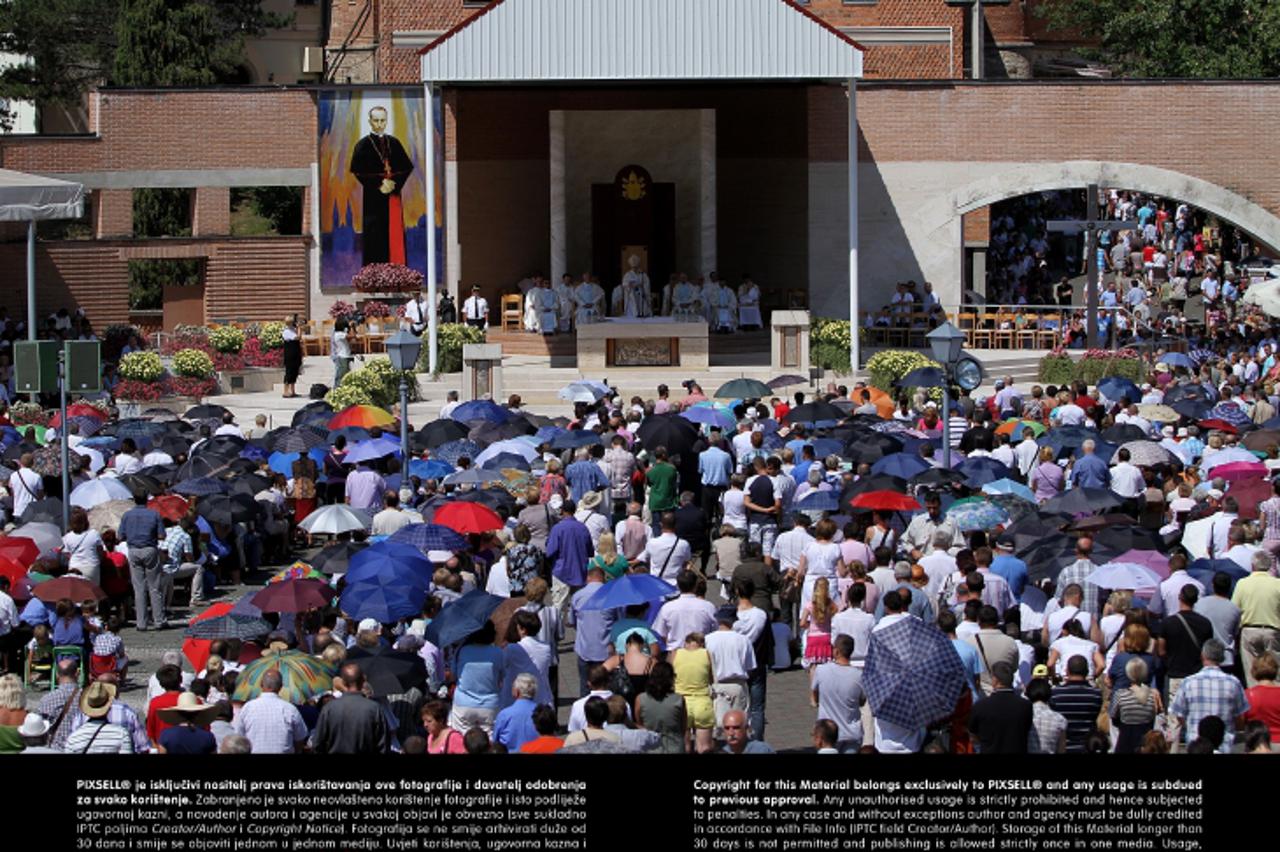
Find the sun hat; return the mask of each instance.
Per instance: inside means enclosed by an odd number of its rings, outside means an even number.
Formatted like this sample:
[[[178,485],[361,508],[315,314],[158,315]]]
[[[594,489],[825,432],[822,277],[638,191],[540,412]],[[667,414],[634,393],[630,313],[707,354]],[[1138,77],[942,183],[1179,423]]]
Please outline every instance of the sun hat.
[[[80,710],[87,718],[94,719],[106,717],[115,698],[117,690],[114,684],[101,681],[95,681],[85,688],[80,699]]]
[[[206,704],[192,692],[183,692],[179,696],[175,706],[156,709],[156,715],[162,721],[169,724],[180,724],[189,722],[197,726],[204,726],[209,724],[216,718],[218,710],[216,705]]]

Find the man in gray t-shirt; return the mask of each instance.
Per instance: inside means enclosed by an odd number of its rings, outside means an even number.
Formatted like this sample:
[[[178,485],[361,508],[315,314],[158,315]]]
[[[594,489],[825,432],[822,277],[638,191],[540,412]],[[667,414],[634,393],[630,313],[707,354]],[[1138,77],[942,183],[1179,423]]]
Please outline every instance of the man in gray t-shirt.
[[[832,641],[833,661],[818,665],[814,670],[811,687],[811,705],[818,708],[817,719],[835,721],[839,732],[837,747],[842,753],[857,752],[861,747],[864,736],[861,718],[861,705],[867,700],[862,684],[862,670],[851,665],[850,659],[854,650],[854,640],[848,635],[840,634]]]
[[[1211,623],[1215,638],[1222,642],[1226,651],[1226,656],[1223,664],[1224,668],[1233,666],[1235,657],[1235,638],[1241,628],[1241,610],[1231,602],[1232,585],[1231,576],[1224,572],[1216,572],[1212,579],[1213,595],[1201,597],[1194,606],[1194,612],[1203,616]]]

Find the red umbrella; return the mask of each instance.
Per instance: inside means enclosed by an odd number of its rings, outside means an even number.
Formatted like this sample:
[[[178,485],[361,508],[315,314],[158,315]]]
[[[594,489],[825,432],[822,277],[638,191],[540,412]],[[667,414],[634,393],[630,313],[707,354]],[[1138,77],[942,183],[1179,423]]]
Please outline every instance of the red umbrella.
[[[68,407],[68,417],[72,418],[77,417],[90,417],[101,422],[107,420],[107,415],[97,408],[91,405],[84,403],[75,403]],[[58,428],[61,423],[61,411],[55,411],[48,425],[52,428]]]
[[[1273,484],[1268,480],[1256,477],[1233,481],[1228,490],[1228,494],[1236,499],[1239,506],[1239,518],[1246,520],[1256,520],[1259,516],[1258,505],[1274,495]]]
[[[881,490],[856,495],[851,502],[852,507],[882,511],[912,511],[922,509],[921,504],[910,496],[893,491]]]
[[[147,507],[157,512],[166,520],[176,522],[186,515],[190,506],[189,502],[181,496],[173,494],[167,494],[152,498],[147,502]]]
[[[107,599],[107,595],[100,587],[84,578],[67,575],[43,582],[35,586],[32,593],[43,602],[50,603],[66,598],[76,602],[81,602],[93,600],[100,601]]]
[[[182,645],[182,652],[191,663],[197,672],[204,669],[210,654],[210,647],[213,640],[186,638]],[[225,615],[230,612],[235,604],[231,602],[220,602],[212,605],[204,611],[190,619],[190,623]]]
[[[8,577],[12,584],[16,584],[27,575],[27,568],[7,555],[0,555],[0,576]]]
[[[4,557],[13,562],[28,567],[40,557],[40,549],[31,538],[9,536],[0,539],[0,557]]]
[[[251,598],[251,603],[264,612],[295,613],[328,606],[334,596],[334,590],[324,581],[313,579],[289,579],[281,582],[270,584]]]
[[[1233,434],[1237,434],[1239,430],[1236,426],[1222,419],[1214,418],[1200,421],[1199,426],[1204,429],[1221,431]]]
[[[464,534],[488,532],[502,528],[503,522],[496,512],[483,504],[468,502],[456,502],[443,505],[434,512],[433,522],[450,528]]]

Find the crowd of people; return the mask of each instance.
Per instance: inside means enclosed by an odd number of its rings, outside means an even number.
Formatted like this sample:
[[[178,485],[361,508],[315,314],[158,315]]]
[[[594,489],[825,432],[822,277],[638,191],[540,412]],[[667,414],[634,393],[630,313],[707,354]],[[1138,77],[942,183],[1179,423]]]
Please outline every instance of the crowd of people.
[[[0,542],[0,751],[199,753],[772,752],[772,745],[767,707],[782,683],[814,708],[811,746],[820,753],[1268,751],[1279,730],[1280,546],[1280,430],[1275,325],[1252,324],[1193,341],[1192,353],[1152,352],[1144,380],[1020,388],[1007,376],[978,398],[961,392],[947,421],[925,388],[895,399],[861,383],[794,395],[751,384],[622,399],[604,382],[577,383],[571,417],[540,418],[519,402],[449,401],[439,418],[412,431],[409,476],[402,482],[394,422],[385,411],[307,403],[288,427],[244,426],[219,406],[120,420],[107,404],[76,404],[65,426],[73,457],[70,530],[50,529],[60,485],[45,436],[1,422],[10,524]],[[171,631],[172,649],[148,676],[125,645],[147,630]],[[264,565],[285,566],[264,586],[233,600]],[[174,620],[176,590],[190,584],[190,615]],[[144,710],[122,699],[146,677]]]

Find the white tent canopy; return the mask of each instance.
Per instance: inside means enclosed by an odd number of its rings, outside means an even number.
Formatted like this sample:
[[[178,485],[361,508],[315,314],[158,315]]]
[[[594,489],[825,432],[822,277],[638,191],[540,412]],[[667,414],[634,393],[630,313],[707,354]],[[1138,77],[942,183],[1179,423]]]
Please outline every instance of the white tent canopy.
[[[56,219],[72,219],[82,217],[85,192],[83,185],[47,177],[0,169],[0,221],[26,221]]]

